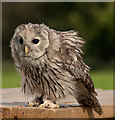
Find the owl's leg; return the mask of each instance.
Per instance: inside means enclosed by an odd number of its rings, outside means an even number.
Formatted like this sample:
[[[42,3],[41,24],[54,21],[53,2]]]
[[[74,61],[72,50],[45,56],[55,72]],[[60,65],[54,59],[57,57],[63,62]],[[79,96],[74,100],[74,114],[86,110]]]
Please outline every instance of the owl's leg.
[[[44,103],[39,105],[39,108],[59,108],[59,105],[54,102],[53,102],[50,100],[44,100]]]
[[[28,106],[31,107],[38,107],[39,105],[44,103],[42,96],[40,97],[36,96],[31,102],[28,102]]]

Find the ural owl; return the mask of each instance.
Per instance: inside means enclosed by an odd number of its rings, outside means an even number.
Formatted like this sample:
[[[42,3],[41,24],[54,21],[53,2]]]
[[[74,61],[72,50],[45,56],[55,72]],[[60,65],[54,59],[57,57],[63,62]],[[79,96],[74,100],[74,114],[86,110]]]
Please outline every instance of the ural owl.
[[[60,98],[64,98],[66,95],[70,94],[75,97],[79,104],[81,105],[90,107],[94,109],[97,113],[101,115],[102,113],[102,109],[99,102],[96,97],[97,94],[94,88],[94,85],[92,80],[88,72],[89,72],[90,68],[82,61],[81,53],[82,54],[81,46],[84,44],[84,40],[80,37],[79,37],[77,32],[72,30],[63,32],[58,31],[51,29],[45,25],[43,24],[34,24],[28,23],[30,24],[23,24],[17,27],[11,41],[11,48],[12,56],[14,59],[16,67],[21,73],[22,77],[22,81],[21,84],[23,92],[27,94],[31,94],[35,95],[35,99],[29,105],[33,106],[37,104],[40,106],[41,105],[45,105],[45,107],[47,107],[51,105],[49,103],[44,101],[45,99],[51,101],[55,105],[52,107],[56,107],[55,101]]]

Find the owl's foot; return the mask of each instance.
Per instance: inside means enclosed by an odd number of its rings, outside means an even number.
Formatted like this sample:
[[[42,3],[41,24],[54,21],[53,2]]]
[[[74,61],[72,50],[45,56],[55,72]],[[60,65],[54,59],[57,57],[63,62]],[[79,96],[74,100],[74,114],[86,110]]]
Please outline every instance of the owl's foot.
[[[38,107],[39,105],[44,103],[44,102],[42,98],[43,97],[40,97],[36,96],[35,99],[34,99],[30,102],[28,102],[28,107]]]
[[[44,103],[39,105],[39,108],[59,108],[59,105],[55,104],[49,100],[45,100]]]
[[[40,104],[36,102],[28,102],[27,105],[28,103],[28,107],[38,107]]]

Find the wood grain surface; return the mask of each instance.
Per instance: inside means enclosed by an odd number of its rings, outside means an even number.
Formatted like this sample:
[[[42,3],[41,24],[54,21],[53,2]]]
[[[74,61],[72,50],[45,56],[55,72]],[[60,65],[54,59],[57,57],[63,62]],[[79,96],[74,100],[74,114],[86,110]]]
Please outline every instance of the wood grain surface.
[[[61,105],[59,106],[64,106],[59,108],[53,109],[46,108],[30,107],[26,107],[28,101],[31,101],[33,98],[33,96],[29,97],[30,96],[26,96],[21,92],[21,88],[11,88],[9,89],[0,89],[0,93],[2,96],[2,100],[0,100],[0,118],[21,118],[115,118],[114,110],[115,112],[114,103],[114,95],[113,95],[115,91],[111,90],[104,90],[98,89],[96,90],[98,94],[98,98],[101,104],[103,109],[103,113],[101,116],[99,115],[90,108],[83,107],[79,107],[79,105],[76,101],[72,96],[68,96],[64,99],[58,100],[57,103]]]

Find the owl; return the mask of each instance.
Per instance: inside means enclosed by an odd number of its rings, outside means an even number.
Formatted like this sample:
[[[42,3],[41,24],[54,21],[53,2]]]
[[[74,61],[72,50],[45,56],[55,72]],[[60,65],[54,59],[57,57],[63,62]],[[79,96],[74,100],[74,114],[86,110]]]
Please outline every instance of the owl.
[[[89,107],[93,109],[100,115],[102,114],[102,109],[100,104],[97,98],[96,99],[97,94],[95,90],[93,82],[89,74],[90,67],[89,67],[83,62],[82,57],[83,52],[81,48],[85,42],[81,37],[80,38],[77,31],[71,30],[62,32],[51,29],[45,25],[43,24],[34,24],[30,23],[28,24],[22,24],[16,28],[15,32],[12,38],[10,43],[12,56],[14,60],[15,64],[16,67],[21,74],[22,76],[22,83],[21,81],[22,90],[24,93],[34,97],[34,98],[30,103],[29,101],[29,106],[49,107],[53,108],[58,107],[60,106],[56,104],[56,100],[63,98],[65,98],[65,96],[70,95],[74,96],[80,105]]]

